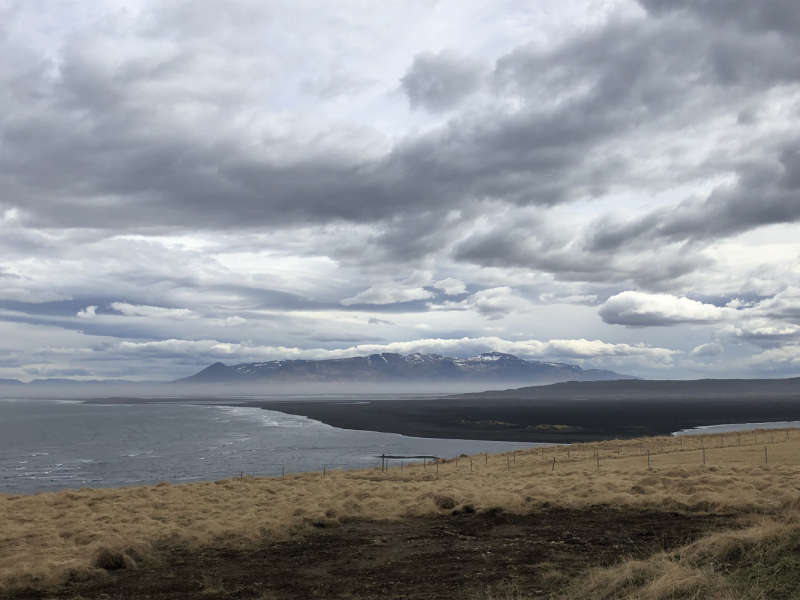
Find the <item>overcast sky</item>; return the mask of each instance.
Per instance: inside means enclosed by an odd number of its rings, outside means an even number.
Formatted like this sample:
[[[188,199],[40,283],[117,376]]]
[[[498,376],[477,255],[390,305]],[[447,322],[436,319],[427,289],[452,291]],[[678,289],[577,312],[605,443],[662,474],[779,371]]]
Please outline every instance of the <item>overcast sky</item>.
[[[492,350],[655,378],[800,376],[800,4],[795,0],[337,0],[128,0],[0,0],[0,378],[34,379],[43,377],[172,379],[189,375],[218,360],[229,364],[285,358],[331,358],[389,351],[469,356]]]

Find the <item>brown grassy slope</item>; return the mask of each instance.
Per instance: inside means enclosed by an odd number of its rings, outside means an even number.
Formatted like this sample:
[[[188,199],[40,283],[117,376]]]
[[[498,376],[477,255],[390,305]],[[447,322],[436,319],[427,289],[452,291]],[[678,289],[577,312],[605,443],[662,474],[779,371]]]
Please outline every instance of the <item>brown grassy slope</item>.
[[[440,512],[441,496],[452,497],[457,504],[472,504],[478,507],[502,506],[511,511],[526,511],[544,503],[578,506],[602,503],[674,509],[778,514],[797,506],[800,480],[800,431],[767,432],[686,438],[654,438],[521,451],[499,455],[472,457],[427,466],[393,467],[385,473],[375,470],[300,474],[279,478],[250,478],[183,485],[164,485],[123,489],[85,490],[22,496],[0,495],[0,589],[20,586],[57,584],[69,570],[88,571],[102,548],[123,552],[128,562],[146,554],[153,543],[167,538],[182,543],[205,544],[222,540],[273,539],[289,535],[313,521],[334,521],[349,517],[394,518]],[[586,587],[586,597],[618,597],[597,594]],[[769,465],[765,465],[764,444],[768,446]],[[706,449],[706,466],[702,465],[702,444]],[[650,449],[650,469],[646,461]]]

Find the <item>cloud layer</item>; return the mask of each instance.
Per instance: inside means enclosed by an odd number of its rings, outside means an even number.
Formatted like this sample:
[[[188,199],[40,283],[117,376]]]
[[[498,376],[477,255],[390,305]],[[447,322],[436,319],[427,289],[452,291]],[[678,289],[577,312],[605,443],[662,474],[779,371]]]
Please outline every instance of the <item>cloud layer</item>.
[[[369,352],[371,348],[411,348],[460,354],[496,350],[628,370],[642,376],[800,375],[795,356],[800,334],[800,6],[781,0],[539,2],[535,8],[520,0],[389,0],[366,12],[360,2],[317,3],[240,0],[231,3],[136,0],[124,6],[105,0],[68,4],[48,1],[0,5],[0,206],[0,378],[50,375],[177,379],[218,357],[317,356]]]

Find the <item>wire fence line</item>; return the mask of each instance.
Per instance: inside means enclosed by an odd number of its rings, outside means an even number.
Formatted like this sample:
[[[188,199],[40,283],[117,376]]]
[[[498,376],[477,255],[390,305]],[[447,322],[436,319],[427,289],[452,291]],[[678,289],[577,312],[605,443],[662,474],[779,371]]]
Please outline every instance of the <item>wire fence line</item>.
[[[677,436],[631,440],[613,440],[600,442],[534,447],[497,454],[464,455],[448,458],[427,454],[406,455],[386,454],[376,455],[366,468],[385,474],[394,469],[401,473],[410,468],[419,469],[438,475],[441,468],[447,466],[447,471],[475,472],[479,467],[512,471],[515,466],[543,466],[554,472],[560,466],[591,466],[600,470],[605,463],[640,457],[642,467],[651,468],[658,465],[657,457],[670,455],[685,456],[687,460],[679,464],[688,466],[692,464],[703,465],[709,464],[708,450],[733,452],[736,448],[754,447],[763,448],[762,457],[754,462],[769,466],[771,457],[768,447],[794,441],[800,441],[800,432],[795,428],[783,430],[763,430],[706,435]],[[322,463],[317,471],[291,470],[289,463],[261,463],[274,468],[260,473],[239,472],[238,477],[243,480],[245,475],[286,478],[286,475],[317,474],[324,479],[331,472],[364,470],[365,466],[340,462]]]

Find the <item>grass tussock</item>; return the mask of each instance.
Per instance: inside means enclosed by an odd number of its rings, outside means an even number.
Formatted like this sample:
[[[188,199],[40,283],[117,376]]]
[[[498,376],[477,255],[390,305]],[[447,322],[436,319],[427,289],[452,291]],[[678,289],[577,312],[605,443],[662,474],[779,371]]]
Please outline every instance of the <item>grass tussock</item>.
[[[619,598],[734,598],[740,589],[763,585],[764,557],[774,556],[800,537],[800,466],[800,431],[781,431],[695,438],[655,438],[524,450],[502,455],[463,457],[434,465],[362,470],[295,474],[282,479],[249,477],[182,485],[163,485],[118,489],[86,489],[24,496],[0,495],[0,590],[31,587],[44,588],[111,569],[134,568],[153,558],[155,548],[164,541],[186,544],[243,544],[282,539],[299,532],[336,525],[349,519],[390,519],[499,506],[521,513],[549,505],[581,506],[603,504],[672,510],[736,513],[760,521],[743,530],[711,536],[673,553],[623,562],[612,568],[595,571],[571,588],[571,597],[592,599]],[[561,574],[553,572],[551,580],[562,586]]]

